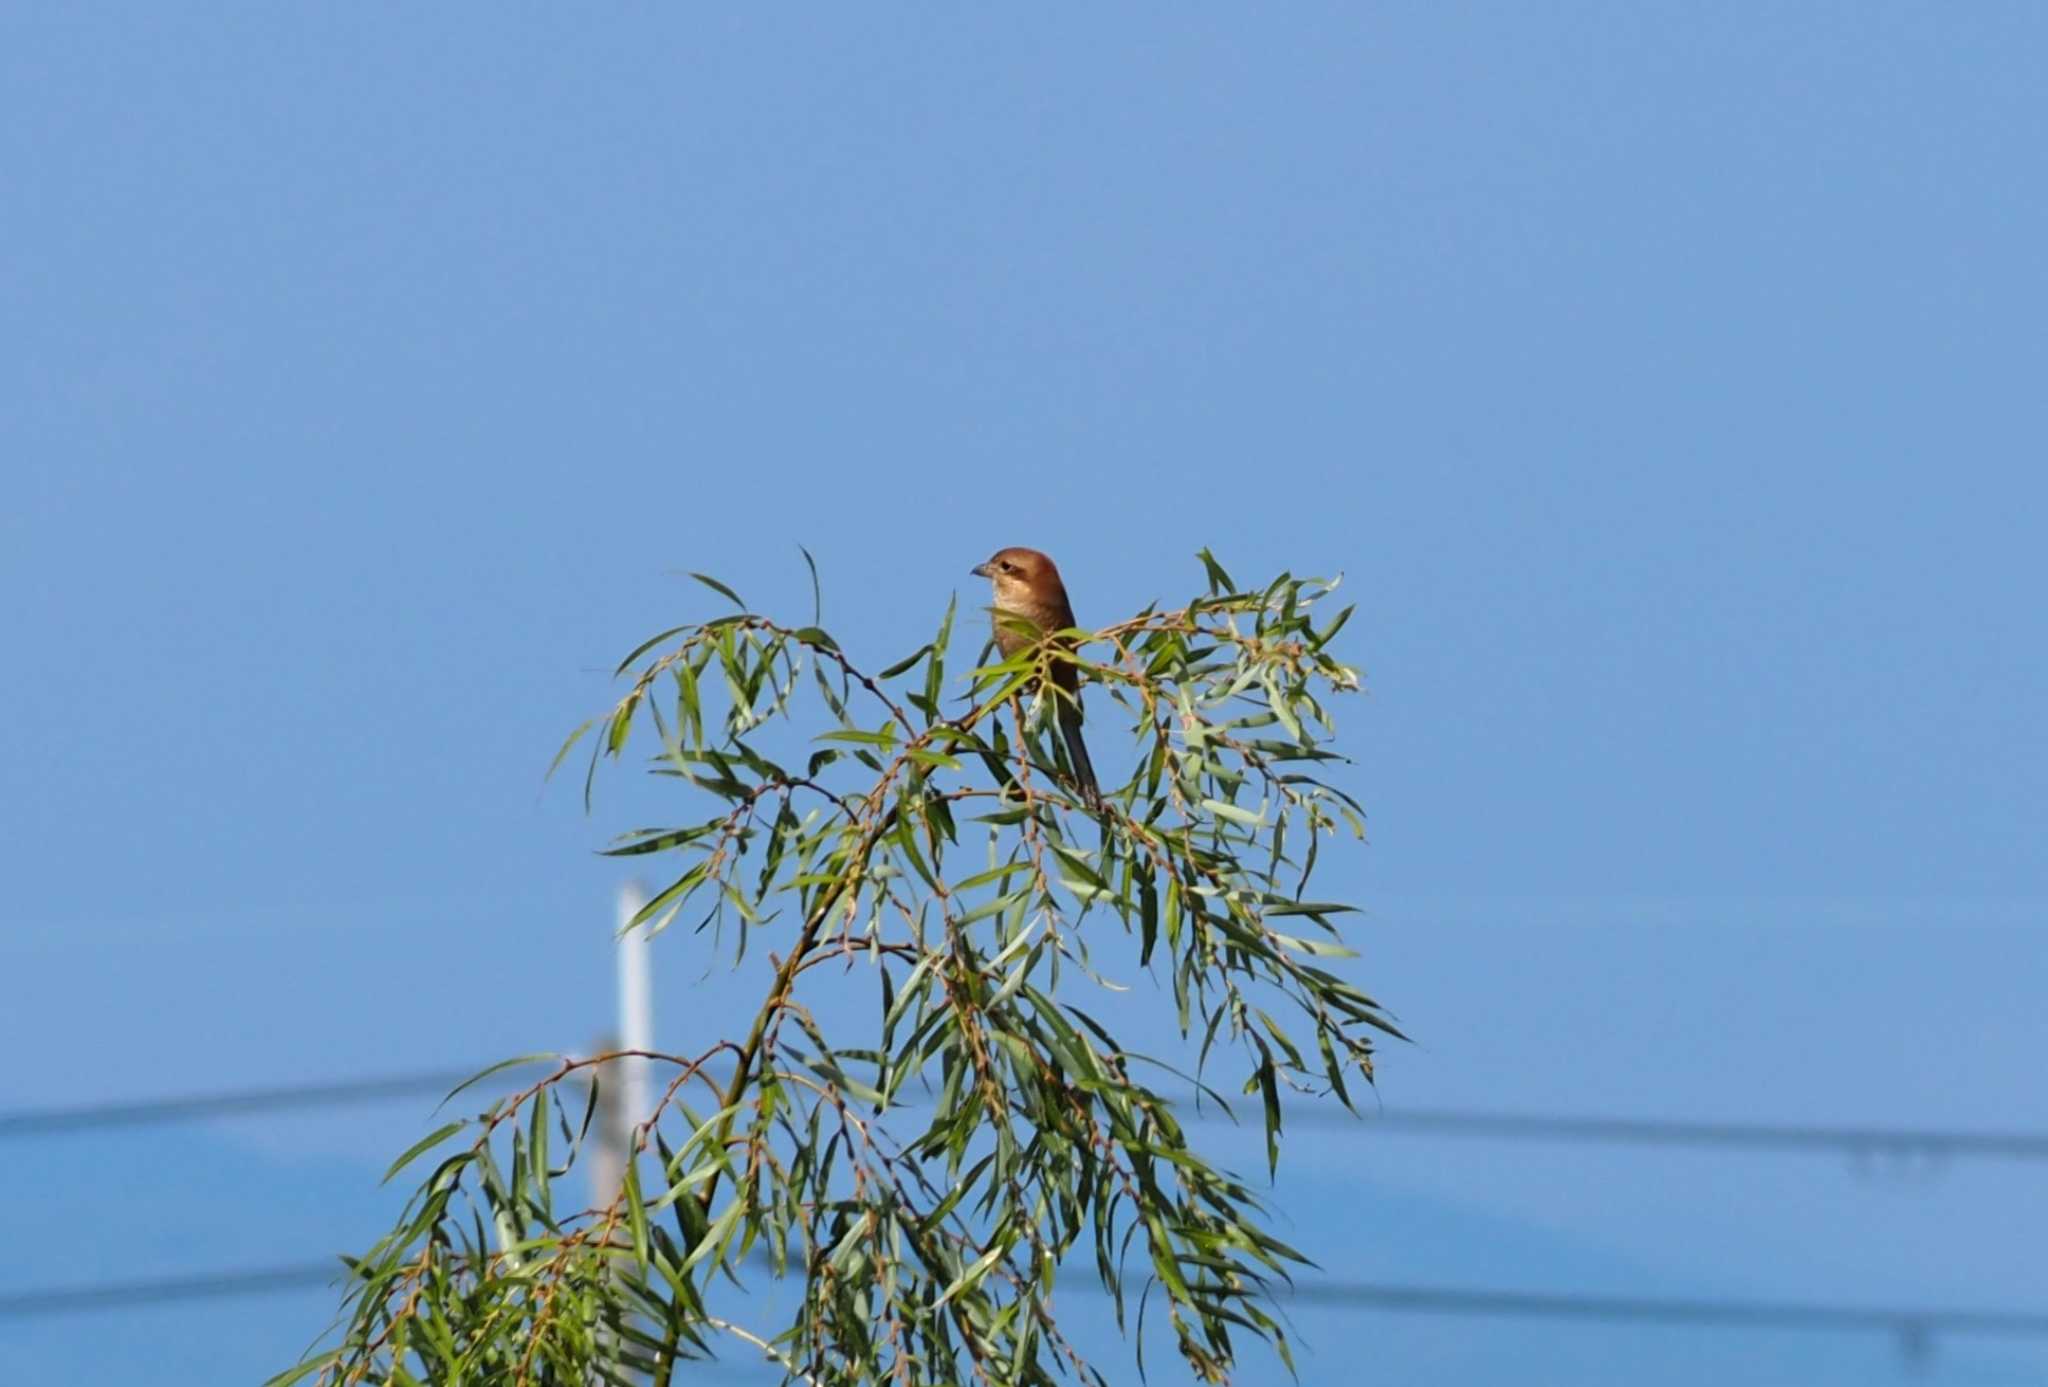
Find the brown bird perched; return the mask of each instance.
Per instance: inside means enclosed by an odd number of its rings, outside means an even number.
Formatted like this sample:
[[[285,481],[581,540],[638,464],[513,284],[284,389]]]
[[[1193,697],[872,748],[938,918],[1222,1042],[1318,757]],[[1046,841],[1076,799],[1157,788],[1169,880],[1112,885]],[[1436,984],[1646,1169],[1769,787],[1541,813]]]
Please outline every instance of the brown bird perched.
[[[991,580],[993,591],[992,623],[996,645],[1006,659],[1032,643],[1036,636],[1004,618],[1021,618],[1036,628],[1037,635],[1046,636],[1077,626],[1058,568],[1046,554],[1029,548],[1011,547],[1002,549],[970,572]],[[1099,798],[1098,783],[1082,736],[1077,667],[1057,662],[1053,668],[1058,724],[1078,783],[1091,804]]]

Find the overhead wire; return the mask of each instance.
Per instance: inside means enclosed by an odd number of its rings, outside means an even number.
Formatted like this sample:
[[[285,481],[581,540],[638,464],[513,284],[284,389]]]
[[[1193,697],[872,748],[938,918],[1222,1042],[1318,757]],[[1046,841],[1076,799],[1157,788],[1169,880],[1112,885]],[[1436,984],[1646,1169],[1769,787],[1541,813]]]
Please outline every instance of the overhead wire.
[[[2010,1336],[2048,1336],[2048,1313],[1927,1306],[1870,1306],[1788,1301],[1626,1296],[1335,1280],[1304,1283],[1274,1298],[1284,1304],[1497,1318],[1510,1317],[1794,1330],[1879,1331],[1919,1336],[1957,1333]],[[135,1279],[0,1293],[0,1319],[105,1312],[170,1303],[273,1295],[339,1285],[347,1273],[334,1260],[186,1275]],[[1075,1280],[1074,1290],[1102,1291],[1097,1281]]]
[[[2048,1159],[2048,1131],[1974,1130],[1948,1127],[1709,1121],[1423,1108],[1372,1111],[1356,1117],[1328,1106],[1289,1105],[1283,1110],[1286,1123],[1394,1133],[1429,1134],[1470,1138],[1785,1152],[1834,1152],[1860,1157],[1959,1158],[2037,1161]],[[416,1097],[443,1097],[480,1070],[448,1068],[329,1081],[247,1088],[142,1099],[0,1110],[0,1141],[121,1127],[247,1116],[300,1109],[373,1103]],[[1205,1103],[1190,1116],[1209,1117],[1213,1105]]]

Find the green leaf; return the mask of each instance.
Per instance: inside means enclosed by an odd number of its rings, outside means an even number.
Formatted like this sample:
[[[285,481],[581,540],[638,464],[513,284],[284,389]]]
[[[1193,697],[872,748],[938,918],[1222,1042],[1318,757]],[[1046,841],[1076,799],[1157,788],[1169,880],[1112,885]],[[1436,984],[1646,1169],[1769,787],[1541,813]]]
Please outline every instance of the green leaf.
[[[635,690],[623,699],[613,713],[608,730],[606,749],[608,753],[617,756],[627,744],[641,692]]]
[[[1352,958],[1358,956],[1357,952],[1345,946],[1272,932],[1271,937],[1284,947],[1314,957]]]
[[[970,910],[959,918],[956,923],[962,927],[1001,913],[1030,896],[1031,888],[1027,887],[998,896]]]
[[[743,1199],[735,1197],[726,1206],[716,1219],[712,1221],[685,1261],[681,1270],[685,1272],[716,1252],[722,1253],[723,1245],[728,1239],[743,1210]]]
[[[556,1052],[534,1052],[498,1062],[473,1075],[452,1089],[441,1101],[442,1106],[465,1090],[492,1075],[513,1068],[549,1061],[558,1061],[562,1057]]]
[[[625,1156],[621,1196],[626,1208],[636,1259],[643,1268],[648,1267],[650,1244],[645,1201],[642,1195],[638,1172],[638,1162],[629,1146]]]
[[[613,673],[615,678],[623,673],[638,660],[658,645],[693,628],[687,624],[670,628],[642,642],[620,661]]]
[[[586,720],[571,732],[563,743],[550,764],[545,778],[550,779],[565,759],[568,753],[574,746],[590,729],[595,724],[596,718]]]
[[[266,1380],[261,1387],[290,1387],[315,1373],[334,1366],[341,1362],[344,1351],[336,1349],[305,1360],[297,1365]]]
[[[1338,614],[1324,631],[1315,636],[1311,644],[1311,649],[1319,651],[1328,645],[1349,620],[1355,610],[1355,606],[1347,606]]]
[[[893,719],[880,730],[872,731],[855,728],[840,729],[813,737],[813,741],[845,742],[893,749],[898,744]]]
[[[1172,1244],[1163,1220],[1154,1208],[1146,1207],[1141,1211],[1148,1231],[1148,1241],[1155,1270],[1173,1298],[1183,1303],[1190,1299],[1190,1292],[1179,1267]]]
[[[931,708],[933,721],[937,720],[936,710],[943,683],[944,667],[957,604],[957,593],[950,596],[946,610],[936,637],[929,647],[930,653],[923,693],[927,703]]]
[[[1011,861],[954,883],[951,889],[955,895],[963,894],[993,882],[1006,881],[1008,877],[1018,872],[1031,870],[1031,863],[1024,861]]]
[[[1236,592],[1236,586],[1228,574],[1214,557],[1209,549],[1205,547],[1196,553],[1206,571],[1212,594],[1224,594]]]
[[[1355,1110],[1343,1077],[1343,1066],[1335,1052],[1329,1037],[1329,1029],[1324,1026],[1317,1026],[1317,1039],[1320,1056],[1323,1061],[1325,1074],[1331,1084],[1332,1090],[1347,1109]]]
[[[702,573],[691,572],[690,576],[721,595],[730,601],[744,612],[748,605],[730,588],[716,579]]]
[[[689,843],[714,831],[722,824],[723,820],[683,829],[649,831],[649,835],[627,844],[601,850],[602,856],[618,857],[656,853]]]
[[[1251,827],[1258,827],[1264,824],[1263,812],[1255,812],[1225,801],[1213,798],[1204,798],[1201,802],[1203,807],[1220,817]]]
[[[417,1142],[394,1161],[382,1177],[379,1183],[387,1183],[401,1170],[422,1154],[436,1146],[468,1125],[466,1119],[445,1124]]]
[[[1282,1121],[1276,1066],[1269,1054],[1259,1066],[1256,1077],[1263,1102],[1269,1161],[1269,1176],[1276,1174]]]
[[[813,557],[808,549],[800,543],[799,548],[808,567],[813,593],[813,613],[812,622],[814,627],[822,622],[822,594],[817,566]]]
[[[934,1310],[950,1302],[955,1296],[973,1288],[1000,1259],[1006,1248],[999,1242],[961,1272],[932,1305]]]
[[[1307,741],[1303,729],[1290,706],[1286,693],[1280,689],[1276,680],[1269,677],[1263,681],[1269,698],[1269,706],[1274,717],[1280,722],[1296,744]]]
[[[551,1175],[549,1159],[549,1089],[543,1088],[532,1098],[527,1139],[529,1157],[531,1161],[536,1198],[542,1213],[549,1214],[552,1208]]]
[[[934,648],[929,644],[921,646],[910,655],[882,670],[876,677],[878,681],[893,678],[907,671],[915,665]]]
[[[710,873],[709,859],[696,863],[671,884],[645,903],[625,925],[624,930],[629,931],[667,912],[672,905],[678,907],[706,880]],[[663,926],[668,922],[664,917]]]

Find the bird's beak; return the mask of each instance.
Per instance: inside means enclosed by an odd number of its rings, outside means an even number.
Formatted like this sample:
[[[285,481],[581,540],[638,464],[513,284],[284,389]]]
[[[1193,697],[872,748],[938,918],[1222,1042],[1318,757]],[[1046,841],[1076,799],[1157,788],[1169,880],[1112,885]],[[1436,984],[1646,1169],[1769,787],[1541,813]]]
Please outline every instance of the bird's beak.
[[[985,562],[973,567],[970,571],[971,575],[984,578],[991,578],[992,576],[989,565]]]

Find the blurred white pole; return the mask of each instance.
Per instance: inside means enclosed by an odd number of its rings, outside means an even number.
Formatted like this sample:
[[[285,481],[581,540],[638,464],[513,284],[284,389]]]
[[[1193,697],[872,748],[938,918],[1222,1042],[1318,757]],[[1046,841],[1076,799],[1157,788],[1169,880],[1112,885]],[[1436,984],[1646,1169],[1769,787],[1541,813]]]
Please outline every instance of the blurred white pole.
[[[606,1207],[619,1197],[635,1147],[636,1129],[651,1116],[648,1061],[638,1056],[625,1056],[591,1071],[598,1088],[597,1137],[589,1153],[593,1204]],[[614,941],[618,975],[618,1026],[615,1039],[604,1043],[602,1049],[651,1051],[653,1036],[649,940],[643,930],[626,928],[648,900],[644,887],[630,882],[618,892]],[[591,1387],[622,1380],[639,1381],[639,1375],[614,1365],[592,1374]],[[609,1328],[599,1327],[600,1357],[609,1363],[613,1356],[613,1334]]]
[[[621,1049],[649,1051],[653,1048],[652,994],[649,953],[650,942],[643,928],[622,932],[647,902],[646,892],[637,882],[621,887],[618,898],[618,927],[621,933],[617,940],[619,1003],[619,1044]],[[631,1057],[615,1062],[620,1071],[620,1121],[628,1134],[650,1116],[652,1104],[649,1088],[649,1067],[646,1059]]]
[[[596,1207],[608,1206],[618,1195],[635,1138],[635,1128],[650,1115],[649,1066],[645,1059],[627,1056],[590,1071],[599,1088],[594,1139],[587,1155],[591,1198]],[[635,882],[619,889],[613,946],[617,957],[619,1019],[615,1033],[598,1044],[599,1053],[612,1050],[648,1050],[652,1048],[652,1001],[647,938],[643,932],[621,933],[647,901],[645,890]]]

